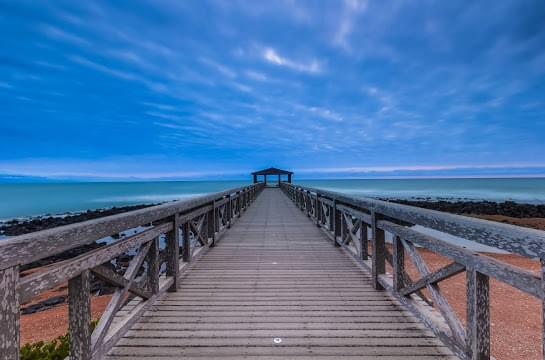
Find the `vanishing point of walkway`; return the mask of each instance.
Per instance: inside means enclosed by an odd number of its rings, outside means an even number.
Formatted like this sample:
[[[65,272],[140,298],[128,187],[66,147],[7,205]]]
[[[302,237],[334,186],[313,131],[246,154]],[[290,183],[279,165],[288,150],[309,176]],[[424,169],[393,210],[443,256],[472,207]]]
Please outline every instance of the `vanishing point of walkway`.
[[[386,293],[374,290],[371,285],[369,274],[353,262],[348,255],[338,248],[278,189],[265,189],[256,201],[225,235],[218,244],[192,265],[191,269],[183,276],[177,293],[168,293],[153,306],[111,351],[108,359],[227,358],[292,358],[415,359],[454,358],[446,347],[416,319]]]

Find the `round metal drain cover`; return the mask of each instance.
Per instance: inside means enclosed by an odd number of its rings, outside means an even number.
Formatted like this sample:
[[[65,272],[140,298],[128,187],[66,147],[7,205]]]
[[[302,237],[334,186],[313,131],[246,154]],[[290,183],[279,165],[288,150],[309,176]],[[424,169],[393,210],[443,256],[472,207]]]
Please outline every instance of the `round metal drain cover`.
[[[274,338],[273,341],[275,344],[280,344],[282,341],[282,339],[277,337],[278,338]]]

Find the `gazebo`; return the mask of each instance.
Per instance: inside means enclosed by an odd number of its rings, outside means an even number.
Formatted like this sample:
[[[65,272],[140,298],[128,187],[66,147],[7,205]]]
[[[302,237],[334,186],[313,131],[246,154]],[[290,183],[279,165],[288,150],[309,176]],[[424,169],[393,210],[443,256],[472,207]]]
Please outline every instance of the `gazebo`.
[[[287,182],[290,183],[292,182],[292,176],[293,172],[285,170],[283,170],[275,168],[269,168],[263,170],[257,171],[252,173],[253,177],[253,183],[257,183],[258,181],[258,176],[263,176],[265,185],[267,184],[267,176],[270,175],[277,175],[278,177],[278,185],[280,185],[282,175],[287,175]]]

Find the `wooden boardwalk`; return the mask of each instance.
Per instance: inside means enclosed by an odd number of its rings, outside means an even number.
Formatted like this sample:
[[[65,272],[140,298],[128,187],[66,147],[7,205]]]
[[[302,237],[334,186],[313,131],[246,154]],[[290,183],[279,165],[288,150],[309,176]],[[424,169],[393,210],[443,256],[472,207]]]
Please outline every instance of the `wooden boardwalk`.
[[[336,248],[324,233],[313,223],[278,189],[265,189],[256,201],[232,227],[215,247],[210,249],[181,277],[178,292],[166,294],[155,303],[125,335],[109,353],[108,359],[225,358],[302,358],[407,359],[439,359],[456,358],[440,341],[386,292],[373,290],[370,274],[357,264],[340,248]]]

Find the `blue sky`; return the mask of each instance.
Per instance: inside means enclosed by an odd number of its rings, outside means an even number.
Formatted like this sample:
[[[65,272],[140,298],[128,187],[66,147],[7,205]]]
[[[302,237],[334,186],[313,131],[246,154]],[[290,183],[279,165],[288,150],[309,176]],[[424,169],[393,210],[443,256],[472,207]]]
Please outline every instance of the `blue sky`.
[[[287,168],[309,177],[327,176],[406,175],[441,176],[497,174],[518,175],[545,174],[545,4],[542,0],[486,1],[170,1],[0,1],[0,122],[0,173],[40,176],[200,178],[243,174],[254,169],[271,166]]]

